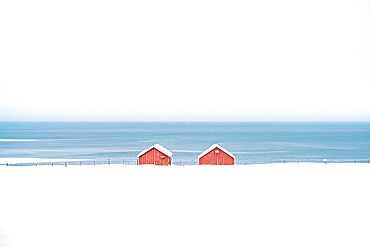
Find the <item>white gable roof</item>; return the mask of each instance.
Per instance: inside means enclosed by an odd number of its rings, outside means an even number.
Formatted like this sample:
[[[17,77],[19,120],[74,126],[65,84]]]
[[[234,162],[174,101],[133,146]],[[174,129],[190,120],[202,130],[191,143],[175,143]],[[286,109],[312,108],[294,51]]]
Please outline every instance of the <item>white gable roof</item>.
[[[137,157],[141,157],[140,156],[153,148],[154,148],[161,152],[170,157],[172,156],[172,153],[170,151],[159,144],[156,144],[144,150],[137,155]]]
[[[225,149],[219,145],[217,144],[213,144],[211,147],[206,150],[201,154],[198,156],[198,160],[199,159],[211,151],[217,147],[217,148],[221,149],[221,150],[229,155],[235,159],[235,156],[230,152]]]

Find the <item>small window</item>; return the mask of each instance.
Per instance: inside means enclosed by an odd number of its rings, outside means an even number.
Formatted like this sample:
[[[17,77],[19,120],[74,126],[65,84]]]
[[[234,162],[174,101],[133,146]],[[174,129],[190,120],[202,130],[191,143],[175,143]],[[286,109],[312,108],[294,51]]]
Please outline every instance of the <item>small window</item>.
[[[215,153],[218,154],[219,152],[219,150],[215,150]]]
[[[166,158],[164,157],[166,156],[161,156],[162,159]]]

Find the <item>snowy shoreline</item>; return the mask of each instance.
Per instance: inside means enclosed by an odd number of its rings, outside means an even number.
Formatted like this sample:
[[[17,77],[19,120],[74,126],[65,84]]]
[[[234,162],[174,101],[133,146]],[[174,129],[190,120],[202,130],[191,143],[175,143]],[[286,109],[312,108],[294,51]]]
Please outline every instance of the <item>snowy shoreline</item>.
[[[22,164],[22,163],[26,164],[35,163],[33,164],[40,163],[58,163],[71,162],[86,161],[90,161],[90,159],[56,159],[38,158],[0,158],[0,165],[9,164]]]
[[[368,196],[370,192],[370,166],[366,164],[335,164],[287,163],[238,166],[181,166],[164,167],[150,165],[132,166],[117,164],[98,166],[62,166],[14,167],[0,166],[0,194],[2,202],[0,206],[0,246],[40,246],[232,246],[368,246],[370,242],[368,236],[370,217]]]

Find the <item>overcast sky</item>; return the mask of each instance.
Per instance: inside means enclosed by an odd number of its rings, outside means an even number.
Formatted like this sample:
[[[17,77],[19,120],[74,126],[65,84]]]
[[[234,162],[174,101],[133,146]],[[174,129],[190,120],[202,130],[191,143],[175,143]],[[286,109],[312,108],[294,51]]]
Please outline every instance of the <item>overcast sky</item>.
[[[0,1],[0,120],[47,121],[272,121],[288,121],[349,120],[370,121],[370,1],[340,0],[301,1],[218,1],[212,0],[158,1],[86,1],[82,0],[46,1],[14,1]]]

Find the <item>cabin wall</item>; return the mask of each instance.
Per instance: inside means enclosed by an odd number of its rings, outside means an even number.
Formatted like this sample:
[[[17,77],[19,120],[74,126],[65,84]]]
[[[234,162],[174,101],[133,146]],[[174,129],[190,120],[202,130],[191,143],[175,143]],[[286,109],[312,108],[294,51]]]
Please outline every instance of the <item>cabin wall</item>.
[[[171,158],[154,148],[153,148],[148,151],[140,156],[139,159],[139,165],[146,164],[165,165],[170,165],[171,163]],[[164,158],[161,157],[164,156]]]
[[[217,147],[199,159],[199,165],[234,165],[234,158],[230,156],[226,153]],[[214,152],[216,151],[217,149],[219,153]]]

